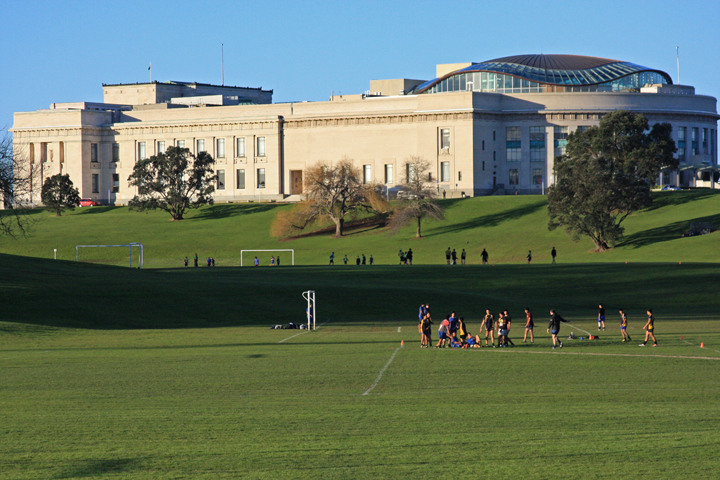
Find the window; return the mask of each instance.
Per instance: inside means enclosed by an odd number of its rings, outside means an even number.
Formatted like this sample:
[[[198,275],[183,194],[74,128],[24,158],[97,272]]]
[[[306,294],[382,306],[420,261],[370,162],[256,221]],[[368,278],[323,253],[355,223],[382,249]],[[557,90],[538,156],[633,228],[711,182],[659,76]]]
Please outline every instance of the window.
[[[485,142],[483,139],[482,144],[482,149],[484,152],[485,148]]]
[[[206,150],[205,140],[203,139],[198,139],[196,142],[196,151],[198,154],[202,152],[205,152]]]
[[[245,137],[241,137],[236,139],[236,156],[239,157],[245,157]]]
[[[217,189],[220,190],[224,190],[225,188],[225,170],[218,170],[217,173]]]
[[[217,158],[224,158],[225,156],[225,139],[223,138],[220,138],[216,139],[216,154]]]
[[[440,143],[441,149],[449,149],[450,147],[450,129],[441,129],[440,134]]]
[[[536,185],[540,185],[544,182],[543,181],[542,169],[533,169],[532,172],[533,180],[533,184]]]
[[[518,185],[519,181],[518,169],[509,169],[509,184],[512,185]]]
[[[497,132],[493,131],[493,141],[496,141],[496,133]]]
[[[493,151],[493,162],[496,162],[496,151]]]
[[[261,168],[257,169],[257,188],[265,188],[265,170],[264,168]]]
[[[578,126],[577,128],[577,132],[581,132],[580,133],[584,132],[591,127],[587,126]]]
[[[99,193],[99,174],[92,174],[92,193]]]
[[[678,157],[681,161],[685,161],[686,143],[686,133],[687,127],[678,127],[678,142],[677,146],[678,150]]]
[[[482,171],[485,171],[485,161],[482,161]]]
[[[554,156],[556,157],[565,154],[567,144],[568,132],[568,127],[556,126],[554,129]]]
[[[462,172],[460,171],[458,171],[458,181],[462,181]]]
[[[45,162],[49,161],[48,156],[48,143],[44,142],[41,143],[40,152],[40,161],[44,163]]]
[[[449,182],[450,180],[450,162],[441,162],[441,177],[440,181],[443,182]]]
[[[364,165],[363,168],[363,184],[367,184],[371,183],[372,179],[372,166],[370,165]]]
[[[264,156],[266,155],[265,144],[265,137],[257,137],[257,146],[256,155],[259,156]]]
[[[112,174],[112,193],[117,193],[120,191],[119,184],[119,174]]]
[[[157,144],[157,150],[158,154],[161,154],[166,152],[166,142],[164,141],[158,141]]]
[[[243,169],[237,169],[236,172],[236,188],[239,189],[245,189],[245,170]]]
[[[116,163],[120,161],[120,147],[118,143],[113,143],[112,148],[112,161]]]
[[[520,127],[506,127],[506,159],[508,162],[519,161],[521,160],[521,132]]]
[[[393,165],[391,164],[386,164],[385,167],[385,184],[389,184],[394,182],[393,177]]]
[[[414,182],[415,180],[415,164],[413,163],[410,163],[406,164],[406,178],[408,183]]]
[[[663,185],[667,185],[670,184],[670,172],[666,170],[662,172],[662,183]]]
[[[707,154],[709,153],[708,148],[708,130],[707,128],[703,128],[702,133],[702,144],[703,154]]]
[[[545,127],[530,127],[530,160],[539,162],[541,161],[545,161],[546,157],[546,140]]]
[[[146,151],[146,142],[139,142],[138,145],[138,158],[139,160],[143,160],[147,158]]]
[[[177,140],[177,147],[180,148],[185,148],[185,140]]]
[[[698,155],[698,128],[694,126],[691,130],[691,155]]]
[[[98,144],[96,143],[91,143],[91,162],[94,163],[98,163]]]

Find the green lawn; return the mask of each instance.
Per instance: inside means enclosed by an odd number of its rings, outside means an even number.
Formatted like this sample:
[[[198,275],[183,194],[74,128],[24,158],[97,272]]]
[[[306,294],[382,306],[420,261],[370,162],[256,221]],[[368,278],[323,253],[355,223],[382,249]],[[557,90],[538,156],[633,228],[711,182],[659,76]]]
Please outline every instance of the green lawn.
[[[413,266],[175,269],[142,270],[0,255],[0,299],[4,307],[0,331],[0,479],[132,478],[137,479],[222,478],[654,478],[717,478],[720,438],[720,302],[716,290],[720,276],[716,264],[601,263],[577,265]],[[509,309],[515,320],[512,333],[515,349],[418,349],[416,314],[419,302],[429,302],[436,321],[452,308],[468,320],[470,331],[476,333],[483,308]],[[597,341],[567,340],[563,349],[553,351],[545,328],[548,308],[555,308],[570,321],[561,334],[597,332],[594,317],[599,300],[608,308],[608,328]],[[269,329],[268,325],[303,319],[301,291],[317,290],[320,328],[314,332]],[[659,347],[639,348],[644,309],[655,309]],[[523,307],[527,306],[535,312],[538,337],[533,345],[520,343]],[[629,312],[632,343],[621,343],[616,312],[621,306]]]
[[[562,231],[548,232],[545,196],[496,196],[440,201],[448,209],[446,222],[428,221],[423,223],[423,239],[414,239],[414,228],[409,227],[392,237],[385,227],[351,230],[346,237],[338,239],[323,234],[287,241],[270,236],[270,226],[277,212],[290,206],[274,204],[220,204],[191,212],[183,222],[172,222],[164,212],[138,213],[123,207],[83,207],[59,218],[43,210],[33,211],[32,218],[37,219],[30,238],[17,240],[1,239],[0,253],[52,259],[54,249],[58,249],[58,259],[74,260],[76,244],[122,244],[140,241],[145,247],[145,266],[155,268],[178,267],[186,255],[191,259],[197,253],[202,264],[211,255],[219,266],[239,266],[241,249],[294,249],[298,265],[321,265],[327,263],[330,252],[336,252],[336,264],[346,253],[352,264],[358,255],[373,256],[377,264],[391,265],[397,263],[397,250],[413,248],[416,264],[437,264],[445,262],[444,252],[448,247],[467,250],[469,263],[478,264],[483,247],[489,252],[491,262],[497,264],[524,263],[528,250],[533,250],[534,263],[550,263],[550,249],[557,247],[559,263],[639,262],[718,262],[718,233],[698,237],[680,238],[693,221],[709,221],[720,226],[720,194],[707,190],[655,193],[655,206],[626,219],[626,235],[612,251],[600,254],[594,253],[592,244],[587,238],[575,243]],[[82,250],[83,260],[104,261],[127,266],[127,250],[101,251]],[[283,265],[290,264],[290,253],[279,253]],[[263,265],[269,264],[270,252],[259,255]],[[244,261],[249,263],[254,255],[248,254]]]

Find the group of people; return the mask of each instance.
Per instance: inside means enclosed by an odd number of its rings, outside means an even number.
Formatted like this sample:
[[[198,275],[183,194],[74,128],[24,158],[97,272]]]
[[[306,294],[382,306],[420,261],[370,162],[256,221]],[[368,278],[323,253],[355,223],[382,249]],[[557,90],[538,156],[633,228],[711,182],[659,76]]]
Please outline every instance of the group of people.
[[[406,252],[401,249],[400,249],[398,254],[400,263],[400,265],[412,265],[413,259],[413,253],[411,248]]]
[[[215,267],[215,261],[214,257],[208,257],[207,260],[207,266],[210,267]],[[194,267],[198,267],[199,265],[199,258],[197,253],[196,253],[193,260],[194,262]],[[189,260],[187,256],[184,259],[184,266],[187,267],[189,266]]]
[[[279,266],[280,264],[280,256],[276,257],[272,254],[270,258],[269,266]],[[257,256],[255,256],[253,262],[254,266],[258,267],[259,265],[260,267],[260,261]]]
[[[451,250],[449,246],[445,252],[446,263],[449,265],[457,265],[458,254],[454,248]],[[466,265],[467,254],[464,248],[460,254],[460,260],[462,265]]]
[[[356,259],[356,265],[364,265],[368,264],[373,265],[375,260],[371,254],[368,260],[364,253],[362,255],[358,255]],[[335,265],[334,259],[336,253],[332,252],[329,258],[329,265]],[[349,260],[347,254],[345,254],[342,260],[345,266],[347,265]]]
[[[463,317],[458,317],[454,311],[442,320],[438,329],[438,341],[434,348],[483,348],[481,334],[472,335],[468,330]],[[509,336],[512,323],[511,316],[507,310],[499,311],[497,320],[490,310],[487,309],[479,328],[480,333],[484,332],[484,347],[505,348],[515,345]],[[431,344],[433,321],[431,317],[429,304],[420,304],[418,330],[421,335],[421,348],[429,348]],[[560,323],[568,323],[555,309],[551,309],[547,333],[551,334],[553,349],[562,348],[564,343],[559,339]],[[646,332],[644,342],[639,345],[645,347],[650,337],[653,341],[653,347],[657,346],[657,342],[654,332],[654,317],[651,309],[647,309],[647,322],[643,328]],[[525,308],[525,320],[523,343],[527,342],[529,335],[530,343],[534,343],[534,321],[533,316],[529,308]],[[627,314],[620,308],[622,341],[632,341],[627,331]],[[600,303],[598,313],[598,330],[605,330],[605,309]],[[494,340],[497,336],[497,346]]]

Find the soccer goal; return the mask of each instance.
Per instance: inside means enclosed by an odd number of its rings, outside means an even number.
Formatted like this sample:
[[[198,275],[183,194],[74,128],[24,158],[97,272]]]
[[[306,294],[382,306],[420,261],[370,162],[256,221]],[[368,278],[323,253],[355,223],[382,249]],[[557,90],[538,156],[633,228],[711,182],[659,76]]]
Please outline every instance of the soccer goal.
[[[261,250],[241,250],[241,268],[244,264],[244,253],[249,252],[291,252],[291,265],[295,266],[294,265],[294,249],[265,249]],[[259,265],[267,265],[270,263],[261,261]],[[279,265],[278,261],[275,265]]]
[[[144,265],[144,246],[140,243],[134,242],[129,244],[117,245],[76,245],[76,260],[78,263],[81,259],[80,251],[84,248],[106,248],[110,249],[123,248],[128,248],[127,257],[130,268],[133,266],[133,248],[137,248],[137,262],[138,268],[142,268]],[[86,258],[82,260],[85,262],[102,263],[113,263],[111,258],[109,262],[107,258],[116,257],[116,254],[109,257],[102,255],[99,256],[100,259],[93,257],[91,261]]]

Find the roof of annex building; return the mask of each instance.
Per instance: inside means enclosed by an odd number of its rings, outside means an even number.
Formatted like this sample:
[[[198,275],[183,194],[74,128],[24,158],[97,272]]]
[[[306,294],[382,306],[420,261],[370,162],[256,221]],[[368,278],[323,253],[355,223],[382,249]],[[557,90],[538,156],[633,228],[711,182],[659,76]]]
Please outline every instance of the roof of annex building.
[[[588,56],[556,54],[529,54],[504,57],[473,64],[464,68],[452,72],[419,85],[407,93],[412,94],[422,93],[445,79],[462,73],[483,72],[508,75],[539,84],[562,86],[584,86],[604,84],[635,74],[644,72],[657,74],[668,84],[673,84],[670,76],[663,71],[624,61]]]
[[[155,80],[150,82],[120,83],[113,84],[109,83],[103,83],[102,86],[105,87],[133,86],[148,85],[158,85],[177,86],[196,87],[200,86],[205,87],[223,88],[230,89],[239,89],[263,91],[267,92],[271,92],[274,90],[263,90],[262,87],[245,87],[225,85],[220,85],[196,82],[172,81],[167,81],[163,82]]]

